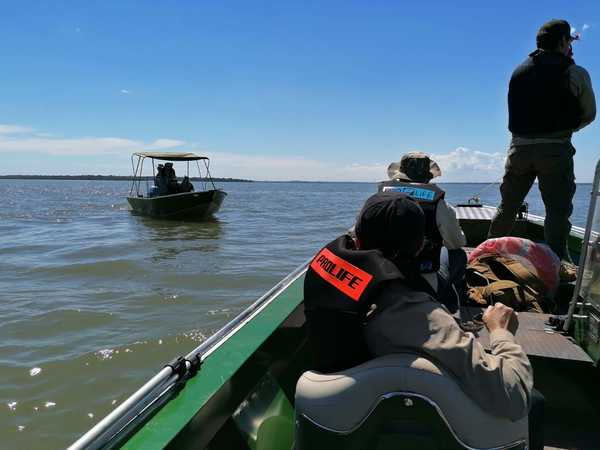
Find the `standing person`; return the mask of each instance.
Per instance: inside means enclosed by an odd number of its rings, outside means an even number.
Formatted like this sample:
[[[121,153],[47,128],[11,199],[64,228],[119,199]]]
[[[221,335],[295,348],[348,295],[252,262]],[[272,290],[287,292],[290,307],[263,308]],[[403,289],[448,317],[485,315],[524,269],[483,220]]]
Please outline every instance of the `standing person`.
[[[566,245],[571,226],[569,219],[572,212],[572,199],[576,190],[573,162],[574,148],[571,142],[572,134],[590,124],[595,119],[596,107],[590,77],[585,69],[575,64],[573,58],[571,28],[566,20],[552,20],[541,26],[536,37],[537,48],[513,73],[510,81],[508,97],[509,126],[512,136],[503,181],[500,188],[502,200],[488,232],[490,238],[510,235],[518,210],[536,178],[546,210],[544,229],[546,242],[561,259],[570,260]]]
[[[459,300],[463,290],[463,282],[468,257],[462,247],[466,245],[466,238],[459,224],[454,209],[444,201],[445,193],[440,187],[430,182],[434,178],[442,175],[438,165],[427,154],[420,152],[410,152],[402,156],[400,162],[394,162],[389,165],[387,170],[390,180],[380,183],[379,190],[384,192],[389,191],[396,191],[404,193],[415,200],[424,211],[426,218],[425,246],[419,256],[419,262],[420,270],[424,277],[438,294],[440,299],[453,313],[459,308]]]

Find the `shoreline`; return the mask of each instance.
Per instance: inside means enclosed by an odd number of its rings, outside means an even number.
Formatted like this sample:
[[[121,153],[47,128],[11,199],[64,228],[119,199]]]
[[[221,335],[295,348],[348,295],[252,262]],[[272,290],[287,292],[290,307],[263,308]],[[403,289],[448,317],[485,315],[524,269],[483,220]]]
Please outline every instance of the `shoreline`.
[[[74,180],[93,181],[97,180],[102,181],[132,181],[134,177],[130,176],[104,175],[0,175],[0,179],[23,180]],[[254,180],[231,178],[225,178],[213,177],[211,180],[221,182],[254,182]],[[211,179],[196,177],[190,177],[190,181],[208,181]],[[154,178],[150,176],[141,177],[141,180],[151,180]]]

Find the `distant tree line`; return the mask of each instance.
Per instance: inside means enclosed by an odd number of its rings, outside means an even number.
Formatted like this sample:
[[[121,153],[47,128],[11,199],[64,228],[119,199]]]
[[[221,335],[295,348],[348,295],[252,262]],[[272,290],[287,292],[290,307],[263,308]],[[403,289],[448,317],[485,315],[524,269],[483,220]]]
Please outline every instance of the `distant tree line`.
[[[120,181],[131,181],[134,177],[130,175],[126,176],[108,175],[0,175],[0,179],[13,179],[36,180],[97,180]],[[225,178],[213,177],[212,180],[218,182],[253,182],[254,180],[231,178]],[[210,178],[191,177],[191,181],[210,181]],[[150,176],[143,176],[141,180],[151,180],[154,178]]]

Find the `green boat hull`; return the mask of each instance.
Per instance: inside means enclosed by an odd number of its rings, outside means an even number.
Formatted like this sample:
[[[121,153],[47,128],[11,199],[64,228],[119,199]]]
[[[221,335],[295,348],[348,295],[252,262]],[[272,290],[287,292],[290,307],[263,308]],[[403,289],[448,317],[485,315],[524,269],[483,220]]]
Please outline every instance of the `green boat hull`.
[[[155,218],[180,220],[181,219],[202,219],[211,216],[217,212],[227,194],[221,190],[208,190],[205,191],[182,193],[152,197],[127,197],[127,200],[131,207],[133,213]]]
[[[114,431],[107,442],[98,448],[151,449],[207,449],[288,450],[293,447],[295,385],[300,375],[311,366],[311,352],[308,346],[303,304],[304,266],[289,275],[245,312],[238,322],[199,348],[202,364],[197,374],[182,383],[165,390],[158,400],[144,408],[142,412]],[[600,372],[592,363],[531,356],[536,386],[546,397],[546,440],[559,448],[597,449],[597,428],[600,421],[600,391],[597,387]],[[472,247],[484,240],[490,220],[473,218],[460,221]],[[534,239],[543,233],[543,223],[532,219],[518,222],[517,234]],[[574,230],[569,243],[576,259],[582,242],[581,230]]]

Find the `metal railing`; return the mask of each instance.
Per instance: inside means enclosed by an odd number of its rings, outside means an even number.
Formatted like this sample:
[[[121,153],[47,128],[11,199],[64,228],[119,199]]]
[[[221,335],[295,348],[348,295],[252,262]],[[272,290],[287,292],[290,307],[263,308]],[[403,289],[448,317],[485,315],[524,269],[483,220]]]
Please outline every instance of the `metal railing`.
[[[575,311],[578,303],[581,290],[588,250],[591,244],[593,231],[592,231],[594,219],[596,211],[596,206],[600,201],[600,159],[596,166],[594,179],[590,196],[590,202],[584,235],[583,237],[576,283],[572,299],[569,308],[566,321],[565,320],[564,330],[569,331],[572,324]]]
[[[176,373],[172,366],[165,366],[164,368],[69,447],[68,450],[99,449],[115,445],[124,431],[141,422],[148,416],[149,409],[158,404],[160,399],[169,393],[179,380],[181,375]],[[305,272],[308,265],[308,261],[297,268],[215,333],[188,354],[185,358],[188,369],[190,365],[189,361],[199,358],[200,362],[204,360],[230,337],[261,311]]]

